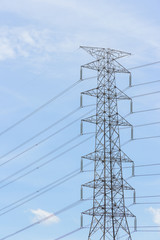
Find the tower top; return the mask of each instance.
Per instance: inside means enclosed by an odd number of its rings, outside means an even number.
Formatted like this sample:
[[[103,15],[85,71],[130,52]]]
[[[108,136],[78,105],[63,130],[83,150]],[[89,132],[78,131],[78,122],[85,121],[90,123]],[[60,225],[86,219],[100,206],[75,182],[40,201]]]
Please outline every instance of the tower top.
[[[91,55],[93,57],[97,59],[104,58],[106,58],[109,53],[115,60],[116,60],[116,59],[124,57],[129,56],[132,54],[130,53],[118,50],[107,48],[96,47],[80,46],[80,48],[81,48]]]

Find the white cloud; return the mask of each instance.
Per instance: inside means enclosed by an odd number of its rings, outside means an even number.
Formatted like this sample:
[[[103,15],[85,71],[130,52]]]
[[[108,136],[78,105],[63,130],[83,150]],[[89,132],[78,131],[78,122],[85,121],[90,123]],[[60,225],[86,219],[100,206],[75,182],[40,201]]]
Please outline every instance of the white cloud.
[[[49,225],[54,223],[58,223],[60,220],[59,218],[52,213],[50,213],[41,209],[34,210],[32,209],[30,210],[33,215],[34,215],[33,222],[39,221],[45,218],[49,217],[47,220],[42,222],[44,225]]]
[[[16,0],[10,2],[9,0],[1,0],[0,10],[17,14],[23,19],[28,19],[30,23],[33,21],[36,26],[32,27],[26,26],[22,28],[15,27],[8,29],[9,33],[7,36],[9,43],[7,52],[6,46],[2,46],[2,51],[0,48],[0,60],[22,56],[21,57],[29,58],[40,56],[45,61],[50,58],[53,52],[60,52],[73,51],[80,45],[91,45],[115,48],[133,52],[137,55],[142,56],[149,62],[150,56],[159,58],[160,54],[159,53],[160,29],[159,25],[149,19],[137,13],[135,5],[133,8],[127,2],[123,4],[117,5],[118,0],[114,2],[108,1],[93,1],[91,6],[89,1],[65,0],[30,0],[26,1]],[[47,26],[47,29],[37,29],[37,24],[40,26]],[[3,37],[4,32],[2,31],[1,36]]]
[[[50,31],[45,29],[41,30],[40,30],[33,28],[25,27],[27,28],[15,27],[1,27],[0,30],[0,61],[19,57],[28,58],[32,58],[40,56],[43,57],[50,54],[55,51],[54,43],[52,43],[53,32]]]
[[[155,224],[156,223],[158,225],[160,225],[160,209],[158,208],[159,209],[155,209],[151,207],[150,206],[149,211],[153,216],[153,220]]]
[[[47,29],[38,29],[34,27],[0,27],[0,61],[22,57],[31,61],[37,60],[38,61],[42,60],[43,61],[49,60],[53,53],[58,52],[70,52],[75,50],[79,44],[79,38],[76,34],[71,36],[66,36],[58,35],[54,31]]]
[[[11,45],[10,44],[9,40],[5,37],[1,37],[0,40],[0,58],[1,62],[3,60],[9,59],[8,58],[12,59],[15,58],[16,53],[15,52]]]

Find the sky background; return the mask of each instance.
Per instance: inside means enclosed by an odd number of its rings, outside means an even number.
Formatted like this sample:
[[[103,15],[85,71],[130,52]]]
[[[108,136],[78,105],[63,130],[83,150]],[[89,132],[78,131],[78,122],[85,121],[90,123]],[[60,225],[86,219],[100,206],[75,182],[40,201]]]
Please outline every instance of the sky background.
[[[0,117],[1,121],[0,132],[4,130],[71,85],[79,80],[80,66],[92,60],[79,46],[93,46],[117,49],[132,53],[130,57],[121,60],[122,64],[127,68],[133,67],[160,60],[160,19],[159,12],[160,4],[159,0],[148,1],[148,0],[135,1],[119,0],[112,1],[104,0],[97,1],[93,0],[58,0],[0,0],[0,73],[1,77],[0,92]],[[0,136],[0,164],[10,160],[7,164],[0,166],[0,190],[1,194],[0,209],[41,188],[80,167],[80,157],[94,150],[94,137],[71,151],[52,161],[44,167],[38,169],[38,166],[73,146],[87,139],[90,135],[80,136],[80,119],[92,109],[88,107],[78,110],[71,116],[56,125],[43,134],[14,151],[9,152],[25,141],[79,107],[80,92],[96,87],[96,79],[90,79],[79,84],[59,98],[13,129]],[[91,179],[92,173],[82,173],[74,178],[15,209],[5,214],[0,216],[0,239],[5,236],[18,230],[46,216],[50,213],[55,213],[66,206],[80,199],[80,186]],[[80,213],[91,206],[89,202],[84,202],[76,207],[54,217],[46,222],[10,238],[14,240],[53,240],[66,233],[78,228],[80,224]],[[137,165],[155,163],[159,163],[159,150],[160,138],[156,138],[144,140],[136,140],[137,138],[160,135],[160,126],[156,124],[152,126],[135,128],[134,133],[135,140],[130,141],[130,130],[121,129],[121,144],[126,143],[122,148]],[[160,204],[151,204],[155,202],[160,202],[160,198],[151,198],[147,199],[137,199],[137,203],[150,203],[131,206],[130,209],[137,217],[138,226],[160,226]],[[137,196],[148,195],[160,195],[160,175],[150,177],[136,177],[127,179],[136,190]],[[160,111],[129,114],[129,103],[119,103],[119,111],[131,124],[135,125],[159,121]],[[132,75],[133,85],[146,82],[160,80],[160,64],[133,70]],[[128,88],[128,76],[117,76],[117,85],[130,96],[156,91],[160,90],[160,82],[152,84]],[[160,107],[160,95],[156,94],[144,97],[133,98],[133,111]],[[160,233],[152,233],[138,232],[133,234],[133,240],[149,239],[159,240]],[[9,179],[1,182],[7,177],[13,174],[51,151],[55,152],[23,172]],[[13,159],[17,155],[77,119],[79,119],[70,126],[41,144]],[[85,229],[65,238],[67,240],[74,240],[87,239],[89,229]],[[160,173],[160,167],[136,168],[135,175],[154,173]],[[37,170],[7,186],[3,186],[36,166]],[[84,77],[95,76],[94,72],[84,71]],[[124,169],[124,175],[128,178],[131,174],[131,169]],[[85,98],[85,105],[93,103],[91,99]],[[63,147],[58,147],[74,138],[72,142]],[[87,125],[85,131],[92,131]],[[133,227],[133,220],[129,225]],[[127,201],[126,206],[131,204]],[[89,223],[86,218],[85,223]]]

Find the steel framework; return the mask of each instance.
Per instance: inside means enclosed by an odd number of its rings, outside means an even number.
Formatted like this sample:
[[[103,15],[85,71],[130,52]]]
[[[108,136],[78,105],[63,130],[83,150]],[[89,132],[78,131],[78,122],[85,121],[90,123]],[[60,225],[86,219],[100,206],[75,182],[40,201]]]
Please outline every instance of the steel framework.
[[[122,236],[128,240],[132,239],[128,223],[128,217],[135,217],[125,205],[125,198],[124,194],[125,190],[135,190],[123,179],[122,166],[123,161],[124,162],[134,163],[120,148],[120,141],[119,126],[128,126],[132,128],[131,137],[133,137],[133,130],[132,125],[121,116],[118,112],[118,108],[117,101],[125,99],[130,100],[132,105],[132,100],[124,93],[116,87],[116,73],[122,73],[129,74],[129,84],[131,85],[131,73],[116,60],[131,54],[128,53],[107,48],[87,47],[83,46],[81,48],[91,55],[95,60],[85,65],[81,66],[81,81],[82,79],[82,69],[85,68],[97,71],[97,87],[95,88],[81,93],[81,96],[86,95],[96,97],[96,115],[87,118],[82,120],[82,125],[84,121],[87,122],[96,124],[95,143],[95,151],[82,157],[82,159],[94,160],[94,179],[82,185],[82,193],[83,191],[83,187],[93,188],[93,207],[83,212],[82,215],[90,215],[92,218],[89,231],[88,240],[96,239],[97,240],[119,240]],[[82,97],[81,99],[81,106],[82,104]],[[83,199],[83,192],[81,197]]]

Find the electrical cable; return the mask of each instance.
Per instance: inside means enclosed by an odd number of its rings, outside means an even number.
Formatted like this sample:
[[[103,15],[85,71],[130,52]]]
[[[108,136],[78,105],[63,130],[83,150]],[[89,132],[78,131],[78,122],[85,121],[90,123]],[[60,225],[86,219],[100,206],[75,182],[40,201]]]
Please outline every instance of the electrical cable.
[[[94,109],[91,110],[85,114],[68,124],[64,127],[60,129],[46,137],[41,140],[33,145],[26,149],[14,156],[4,162],[0,164],[0,167],[3,166],[12,161],[18,157],[31,150],[50,139],[51,138],[65,129],[69,127],[73,124],[80,120],[80,119],[84,117],[88,114],[94,111]],[[7,156],[7,153],[6,154]]]
[[[137,226],[137,228],[159,228],[159,226]],[[133,228],[135,227],[131,227],[129,228]]]
[[[148,205],[153,204],[160,204],[160,202],[142,202],[138,203],[135,203],[129,206],[138,205],[145,205],[150,204]]]
[[[155,176],[160,176],[160,173],[155,173],[151,174],[144,174],[134,175],[134,177],[142,177]]]
[[[145,164],[139,165],[135,165],[135,168],[145,167],[156,166],[160,166],[160,163],[153,163],[151,164]]]
[[[153,122],[141,124],[137,125],[133,125],[134,128],[148,126],[153,125],[160,124],[160,121],[156,122]],[[126,127],[122,127],[121,130],[123,129],[130,128],[130,126],[124,126]]]
[[[160,232],[160,230],[138,230],[135,232],[148,232],[146,233],[151,232],[151,233],[154,232]]]
[[[18,230],[15,232],[8,235],[4,237],[0,238],[0,240],[4,240],[12,237],[18,234],[31,228],[35,226],[40,224],[41,223],[46,221],[50,219],[56,215],[56,216],[74,207],[75,207],[81,203],[81,202],[82,201],[78,200],[62,209],[54,213],[55,214],[50,214],[50,215],[46,217],[41,219],[41,220],[34,222],[34,223],[27,226]]]
[[[159,122],[154,122],[142,124],[132,126],[135,128],[138,127],[142,127],[152,125],[160,124],[160,120]]]
[[[34,165],[38,162],[42,161],[44,159],[48,156],[62,148],[74,141],[80,137],[80,135],[78,135],[68,141],[61,145],[57,148],[40,158],[36,160],[30,164],[29,164],[18,171],[1,180],[0,184],[1,183],[2,183],[7,180],[8,180],[13,177],[22,172],[30,167]],[[25,173],[21,175],[9,182],[4,184],[5,185],[0,186],[0,190],[1,189],[9,185],[26,176],[42,167],[44,163],[40,164],[42,165],[39,165]],[[56,157],[55,157],[51,158],[52,159],[46,161],[45,164],[54,160],[58,158]],[[60,153],[58,156],[61,155]]]
[[[69,236],[77,232],[86,228],[87,227],[82,227],[78,228],[68,233],[66,233],[66,234],[55,239],[53,240],[59,240]]]
[[[91,136],[82,141],[77,144],[76,144],[70,148],[66,150],[58,155],[50,159],[34,168],[22,175],[3,185],[1,187],[0,185],[0,189],[1,189],[7,186],[20,179],[24,177],[25,176],[26,176],[35,171],[38,170],[46,165],[47,165],[52,162],[66,153],[67,153],[75,148],[79,146],[93,137],[94,136]],[[75,137],[69,141],[68,140],[67,144],[70,143],[75,140],[78,136]],[[64,143],[63,145],[65,146]]]
[[[48,184],[42,188],[24,197],[19,200],[8,205],[0,209],[0,211],[4,211],[1,213],[0,212],[0,216],[2,216],[14,210],[28,202],[29,202],[34,199],[57,187],[73,178],[80,174],[80,171],[74,171],[70,174],[68,174],[65,176],[52,182],[53,183]],[[6,210],[4,210],[8,208],[10,209]]]
[[[152,139],[156,138],[160,138],[160,135],[156,135],[158,136],[153,136],[145,137],[141,137],[132,139],[133,141],[138,140]]]
[[[152,111],[160,110],[160,108],[154,108],[150,109],[147,109],[143,110],[133,111],[133,115],[134,114],[145,112]]]
[[[148,195],[144,196],[136,196],[136,199],[140,199],[149,198],[159,198],[160,196],[160,195]],[[125,197],[125,199],[133,199],[133,197]]]
[[[80,106],[79,108],[77,108],[66,115],[57,121],[45,128],[39,132],[35,134],[35,135],[28,139],[23,142],[6,153],[1,156],[0,155],[0,159],[1,159],[7,156],[11,153],[12,153],[16,150],[20,148],[28,143],[38,137],[42,134],[54,127],[61,122],[71,116],[79,110],[80,110]]]
[[[78,168],[62,177],[48,184],[34,192],[27,195],[12,203],[5,206],[0,209],[0,212],[8,208],[10,208],[11,209],[4,211],[6,212],[1,213],[0,216],[1,216],[11,211],[34,199],[51,190],[58,186],[75,177],[81,173],[80,169]],[[84,166],[87,166],[91,164],[92,163],[89,163]],[[19,203],[18,204],[18,205],[15,204]],[[17,206],[14,206],[15,205]]]
[[[132,85],[131,87],[135,87],[139,86],[143,85],[141,86],[146,85],[160,82],[160,80],[154,80],[156,81],[145,82],[137,84]]]
[[[155,61],[157,62],[154,62],[142,65],[137,66],[130,68],[128,68],[128,70],[132,70],[145,67],[153,65],[158,64],[160,63],[160,61]]]
[[[44,108],[48,105],[53,102],[67,92],[71,89],[75,87],[75,86],[81,82],[81,80],[78,80],[78,81],[74,83],[55,96],[48,100],[48,101],[41,105],[33,111],[22,118],[13,124],[9,126],[9,127],[4,130],[0,132],[0,136],[1,136],[12,129],[20,124],[31,117],[32,116]]]
[[[146,93],[138,95],[133,96],[131,97],[132,99],[135,98],[146,96],[160,93],[160,91],[156,91],[154,92]]]

